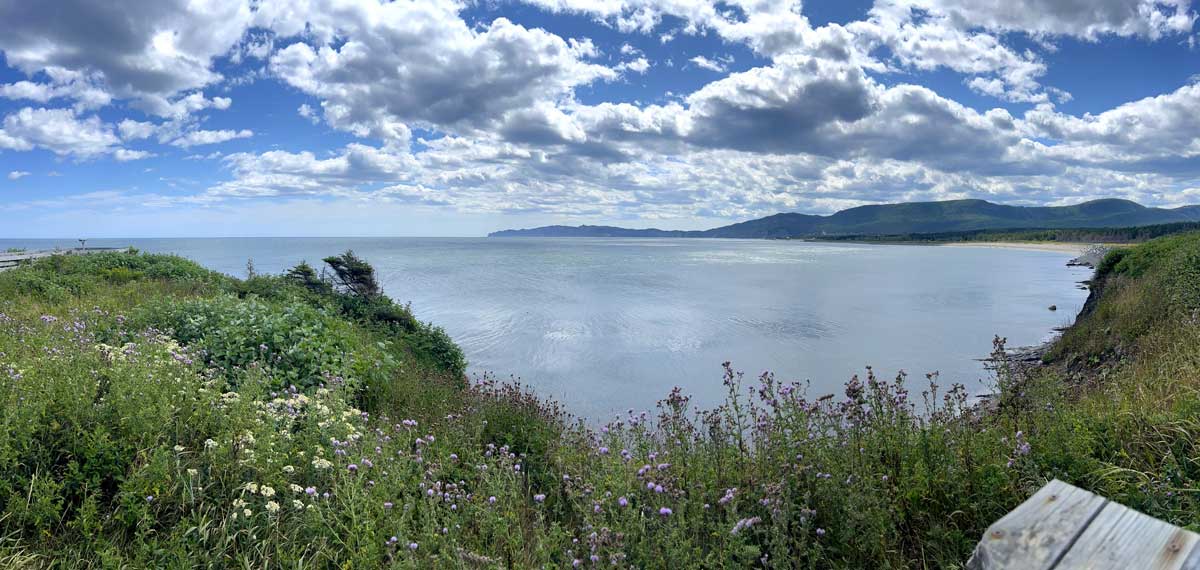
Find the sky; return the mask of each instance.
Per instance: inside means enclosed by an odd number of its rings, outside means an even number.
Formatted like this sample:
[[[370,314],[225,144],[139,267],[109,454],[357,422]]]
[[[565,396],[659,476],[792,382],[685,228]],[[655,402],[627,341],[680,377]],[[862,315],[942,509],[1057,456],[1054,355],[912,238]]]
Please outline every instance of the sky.
[[[0,0],[0,237],[389,236],[475,236],[506,228],[583,223],[678,229],[708,228],[784,211],[824,214],[863,204],[974,198],[1015,205],[1061,205],[1114,196],[1165,208],[1200,202],[1200,27],[1192,0],[526,0],[522,1],[376,0]]]

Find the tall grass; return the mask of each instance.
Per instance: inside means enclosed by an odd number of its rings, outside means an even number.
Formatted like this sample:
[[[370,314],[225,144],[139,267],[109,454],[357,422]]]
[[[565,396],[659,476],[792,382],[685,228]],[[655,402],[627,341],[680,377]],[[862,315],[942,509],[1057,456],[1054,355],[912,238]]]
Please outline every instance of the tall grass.
[[[936,568],[961,566],[985,527],[1054,476],[1094,490],[1173,523],[1196,528],[1200,518],[1199,394],[1200,334],[1189,311],[1199,307],[1180,271],[1195,270],[1200,239],[1193,235],[1124,252],[1104,270],[1101,293],[1055,353],[1056,365],[1025,370],[1000,361],[992,405],[976,406],[962,386],[939,386],[936,378],[881,377],[868,368],[835,396],[809,393],[806,386],[764,375],[747,379],[730,364],[714,375],[729,391],[723,406],[699,411],[676,389],[655,408],[583,423],[522,387],[483,377],[464,387],[457,356],[402,306],[369,305],[269,275],[241,282],[210,273],[180,258],[125,254],[57,257],[0,275],[0,548],[0,564],[38,568],[180,567],[449,568],[635,567],[640,568]],[[1123,334],[1117,352],[1105,341]]]

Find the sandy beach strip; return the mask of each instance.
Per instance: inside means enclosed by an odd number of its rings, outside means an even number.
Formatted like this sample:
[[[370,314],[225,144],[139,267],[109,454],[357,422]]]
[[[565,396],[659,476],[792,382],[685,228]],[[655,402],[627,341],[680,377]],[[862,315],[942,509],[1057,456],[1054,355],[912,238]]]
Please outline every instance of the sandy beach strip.
[[[938,245],[954,247],[977,247],[1049,251],[1067,253],[1074,255],[1080,255],[1089,247],[1097,244],[1078,242],[946,242]]]

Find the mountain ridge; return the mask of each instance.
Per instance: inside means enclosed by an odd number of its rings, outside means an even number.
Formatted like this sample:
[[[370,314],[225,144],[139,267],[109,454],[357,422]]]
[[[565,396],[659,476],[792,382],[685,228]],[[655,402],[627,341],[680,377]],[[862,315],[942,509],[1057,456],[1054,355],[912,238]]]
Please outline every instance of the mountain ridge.
[[[613,226],[588,225],[574,226],[556,225],[524,229],[511,229],[489,233],[487,237],[688,237],[777,239],[853,235],[887,235],[981,230],[1131,227],[1180,222],[1200,221],[1200,204],[1170,208],[1147,207],[1129,200],[1110,198],[1090,201],[1068,206],[1012,206],[976,199],[867,205],[842,210],[829,215],[821,215],[785,212],[705,230],[630,229]]]

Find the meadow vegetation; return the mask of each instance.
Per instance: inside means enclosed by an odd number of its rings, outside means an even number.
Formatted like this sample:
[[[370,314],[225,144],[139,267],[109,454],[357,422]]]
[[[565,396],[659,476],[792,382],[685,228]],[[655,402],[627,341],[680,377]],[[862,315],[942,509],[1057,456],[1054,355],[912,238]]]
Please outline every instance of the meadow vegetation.
[[[369,266],[349,252],[328,259],[323,272],[303,263],[283,275],[230,279],[178,257],[122,252],[50,257],[0,276],[0,566],[39,568],[744,568],[938,568],[962,566],[985,527],[1055,476],[1176,524],[1198,530],[1200,475],[1200,234],[1184,234],[1112,253],[1098,269],[1095,292],[1076,326],[1048,353],[1046,366],[1026,369],[998,360],[992,403],[978,407],[962,385],[939,386],[937,376],[882,378],[867,369],[836,396],[809,393],[806,386],[767,375],[745,378],[728,364],[714,376],[729,389],[725,404],[713,410],[694,410],[685,394],[673,390],[654,409],[580,422],[521,386],[486,377],[466,381],[464,356],[445,333],[383,295]]]

